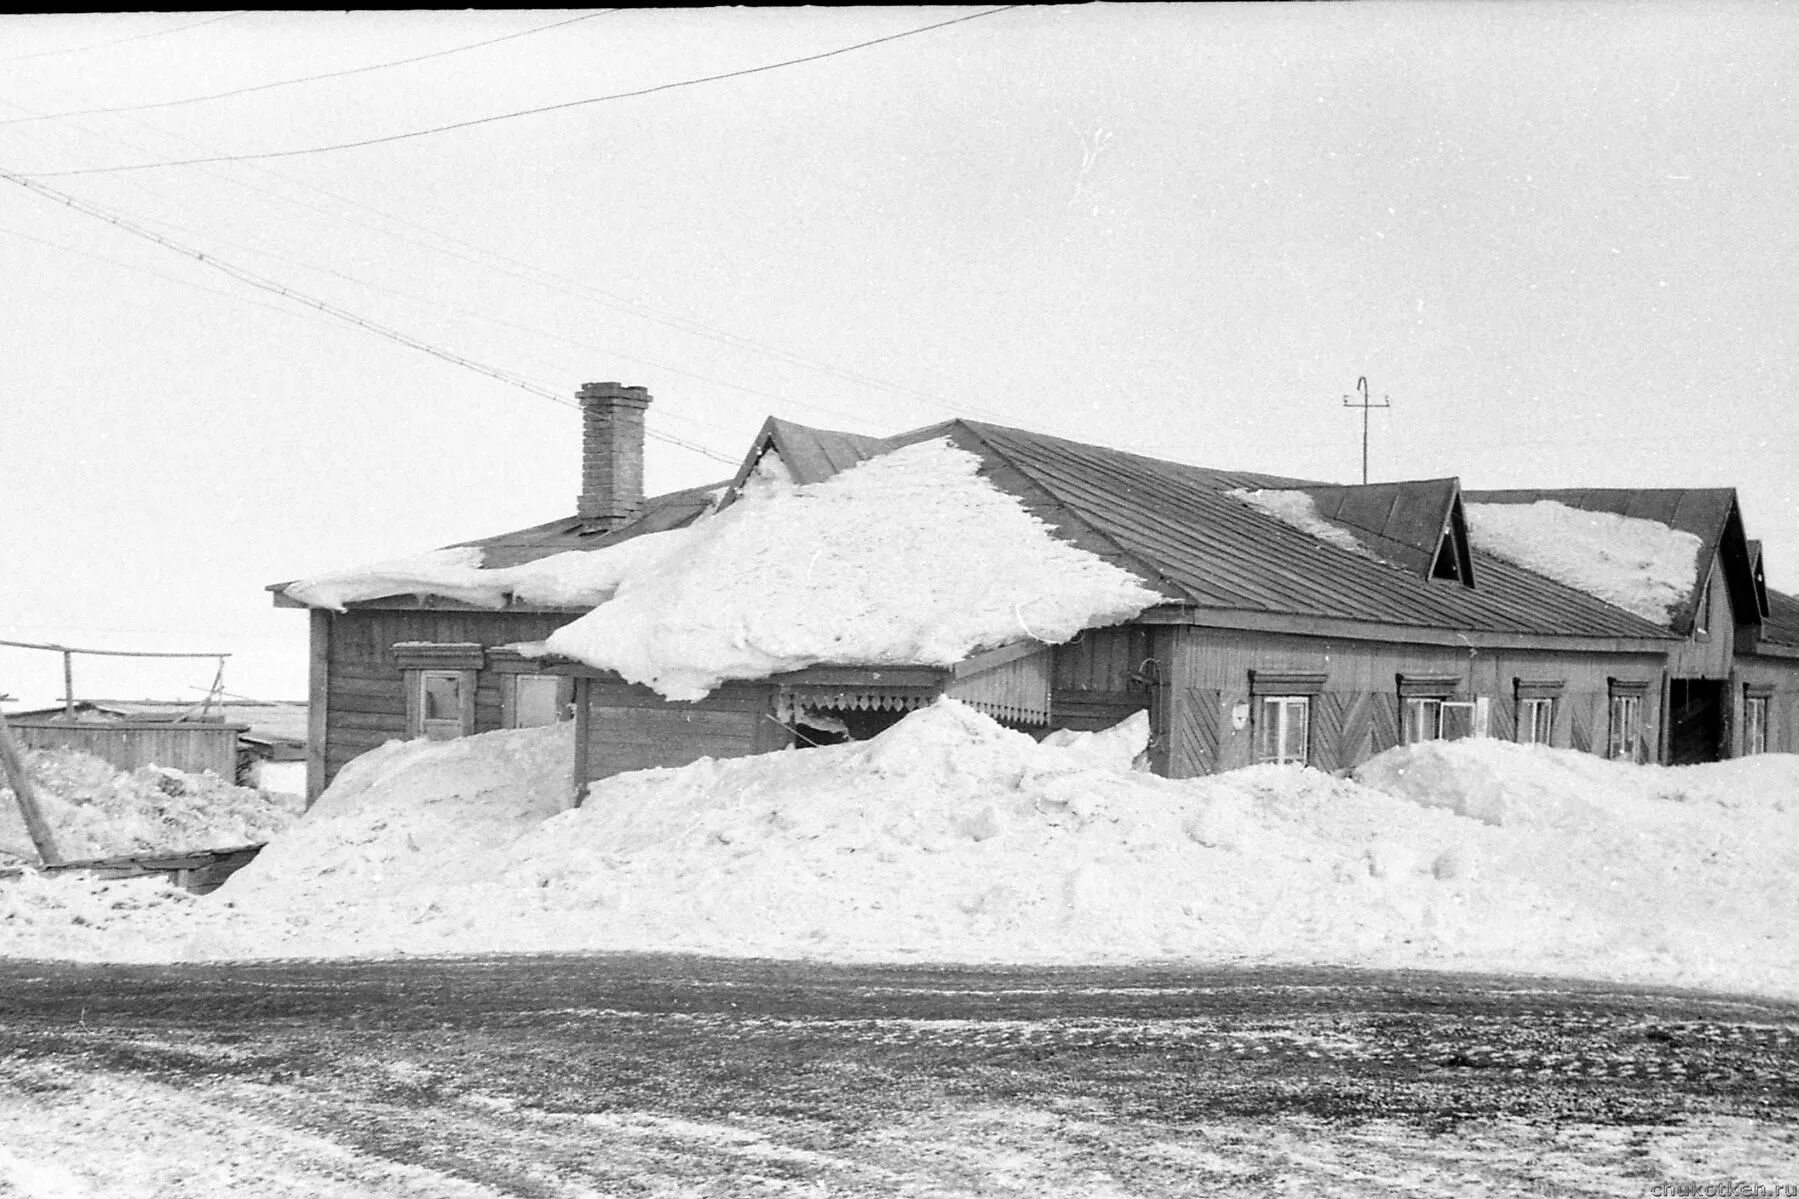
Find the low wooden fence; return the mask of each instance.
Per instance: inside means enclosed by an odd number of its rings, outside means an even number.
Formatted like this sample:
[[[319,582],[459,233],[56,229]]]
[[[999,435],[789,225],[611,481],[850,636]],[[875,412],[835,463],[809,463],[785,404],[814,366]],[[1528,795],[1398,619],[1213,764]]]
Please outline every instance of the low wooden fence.
[[[208,770],[229,783],[237,777],[239,735],[248,730],[249,725],[202,722],[137,721],[73,722],[48,718],[10,719],[7,723],[24,749],[70,747],[99,757],[121,770],[132,770],[151,764],[196,774]]]

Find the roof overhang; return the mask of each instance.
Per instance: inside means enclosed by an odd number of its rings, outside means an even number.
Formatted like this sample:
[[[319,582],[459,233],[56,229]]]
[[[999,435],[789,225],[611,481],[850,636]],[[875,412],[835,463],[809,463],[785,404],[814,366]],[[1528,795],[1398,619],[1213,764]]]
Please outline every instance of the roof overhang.
[[[1162,605],[1136,616],[1136,623],[1176,625],[1342,639],[1478,649],[1514,649],[1664,655],[1678,637],[1630,638],[1543,635],[1525,632],[1469,631],[1449,628],[1360,621],[1309,615],[1201,607],[1197,605]]]

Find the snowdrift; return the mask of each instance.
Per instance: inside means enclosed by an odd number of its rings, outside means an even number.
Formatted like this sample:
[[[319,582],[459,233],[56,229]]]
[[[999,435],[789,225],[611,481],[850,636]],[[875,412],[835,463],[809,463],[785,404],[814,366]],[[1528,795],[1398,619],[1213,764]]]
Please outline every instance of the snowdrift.
[[[197,774],[152,765],[124,773],[96,756],[75,749],[51,749],[28,752],[25,762],[47,822],[65,861],[157,853],[171,854],[265,843],[297,819],[302,803],[297,799],[233,785],[209,773]],[[11,789],[0,785],[0,864],[15,861],[36,863],[37,857]]]
[[[1799,996],[1799,939],[1787,916],[1799,907],[1799,758],[1783,754],[1681,770],[1621,765],[1570,752],[1476,740],[1392,750],[1345,779],[1301,768],[1263,767],[1175,782],[1130,769],[1148,733],[1141,716],[1104,734],[1059,734],[1043,744],[946,699],[867,742],[625,774],[592,785],[583,807],[572,807],[568,727],[488,734],[450,743],[393,743],[352,763],[309,815],[212,896],[168,912],[121,910],[109,949],[90,927],[81,943],[57,943],[39,880],[32,922],[10,918],[0,890],[0,950],[68,955],[206,957],[643,949],[850,960],[1311,962],[1555,974]]]

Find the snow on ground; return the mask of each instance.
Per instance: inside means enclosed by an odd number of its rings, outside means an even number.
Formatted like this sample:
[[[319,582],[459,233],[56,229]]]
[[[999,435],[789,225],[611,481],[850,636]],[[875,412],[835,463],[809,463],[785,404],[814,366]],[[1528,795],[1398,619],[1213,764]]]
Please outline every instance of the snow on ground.
[[[72,748],[36,750],[25,755],[40,807],[63,860],[74,861],[153,853],[171,854],[265,843],[296,819],[304,805],[299,796],[273,794],[228,783],[209,773],[195,774],[154,765],[121,772],[102,759]],[[34,863],[38,860],[11,789],[0,786],[0,865],[15,859]]]
[[[1234,489],[1226,493],[1289,525],[1333,546],[1366,557],[1375,557],[1368,547],[1348,531],[1323,519],[1319,514],[1313,497],[1303,491],[1266,489]]]
[[[17,955],[156,958],[637,949],[830,959],[1060,962],[1143,959],[1335,963],[1555,974],[1799,996],[1799,831],[1799,756],[1768,755],[1698,768],[1638,767],[1559,750],[1482,740],[1390,750],[1347,779],[1293,767],[1259,767],[1196,780],[1170,781],[1129,769],[1146,733],[1140,718],[1109,732],[1040,744],[946,699],[870,741],[626,774],[594,784],[584,806],[571,810],[569,727],[493,733],[448,743],[392,743],[353,762],[310,814],[211,897],[173,901],[52,878],[0,889],[0,952]],[[59,901],[85,923],[55,917]]]
[[[1672,611],[1693,590],[1701,541],[1697,536],[1652,520],[1578,509],[1550,499],[1527,504],[1488,503],[1464,505],[1469,534],[1476,548],[1511,561],[1661,625],[1669,625]]]
[[[979,475],[980,459],[940,439],[888,452],[815,484],[795,484],[776,475],[745,491],[738,502],[691,526],[684,551],[625,577],[611,600],[548,638],[549,649],[649,685],[669,698],[695,700],[726,679],[759,678],[821,662],[873,665],[952,665],[978,650],[1028,638],[1056,644],[1087,628],[1117,623],[1162,599],[1133,575],[1058,539],[1014,498]]]

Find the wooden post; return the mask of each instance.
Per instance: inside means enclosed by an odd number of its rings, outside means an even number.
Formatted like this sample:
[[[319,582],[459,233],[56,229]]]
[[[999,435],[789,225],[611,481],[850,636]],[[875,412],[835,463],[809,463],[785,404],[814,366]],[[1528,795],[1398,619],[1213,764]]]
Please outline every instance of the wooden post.
[[[72,652],[66,649],[62,651],[65,687],[65,716],[72,722],[75,718],[75,705],[72,680]]]
[[[48,825],[38,807],[34,790],[26,771],[22,755],[5,720],[4,715],[0,715],[0,763],[11,784],[27,830],[43,864],[47,866],[59,865],[62,860]]]

